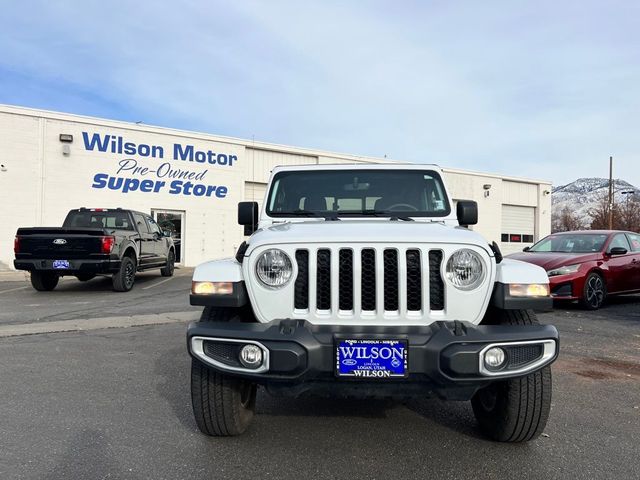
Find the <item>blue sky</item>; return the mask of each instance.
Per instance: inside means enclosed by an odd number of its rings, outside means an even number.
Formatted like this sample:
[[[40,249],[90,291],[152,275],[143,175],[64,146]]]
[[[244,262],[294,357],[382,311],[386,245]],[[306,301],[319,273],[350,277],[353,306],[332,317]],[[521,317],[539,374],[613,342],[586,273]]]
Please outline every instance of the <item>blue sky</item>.
[[[640,2],[627,1],[385,1],[233,1],[26,1],[4,3],[0,26],[0,103],[5,103],[171,127],[349,153],[546,179],[560,185],[582,176],[608,176],[608,155],[615,155],[615,175],[640,186]]]

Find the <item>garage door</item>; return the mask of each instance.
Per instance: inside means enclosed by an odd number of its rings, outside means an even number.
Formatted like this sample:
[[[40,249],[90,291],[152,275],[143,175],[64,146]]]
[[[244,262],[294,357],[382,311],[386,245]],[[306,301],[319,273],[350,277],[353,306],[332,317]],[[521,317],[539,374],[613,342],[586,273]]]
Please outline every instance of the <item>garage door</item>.
[[[267,184],[258,182],[245,182],[245,190],[244,201],[257,201],[261,208],[266,192]]]
[[[503,205],[502,210],[501,251],[505,254],[521,251],[524,247],[533,245],[535,238],[535,208],[509,205]]]

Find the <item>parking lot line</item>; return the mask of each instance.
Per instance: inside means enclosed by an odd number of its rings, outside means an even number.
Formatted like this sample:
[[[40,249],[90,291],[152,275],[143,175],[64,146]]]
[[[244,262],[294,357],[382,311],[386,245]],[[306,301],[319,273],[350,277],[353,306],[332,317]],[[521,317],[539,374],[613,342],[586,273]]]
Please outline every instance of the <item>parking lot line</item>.
[[[170,277],[166,279],[158,282],[152,285],[147,286],[142,288],[142,290],[146,290],[158,286],[167,282],[173,279],[175,277]]]
[[[24,286],[23,287],[19,287],[5,290],[1,291],[0,290],[0,294],[12,292],[29,288],[30,287]]]

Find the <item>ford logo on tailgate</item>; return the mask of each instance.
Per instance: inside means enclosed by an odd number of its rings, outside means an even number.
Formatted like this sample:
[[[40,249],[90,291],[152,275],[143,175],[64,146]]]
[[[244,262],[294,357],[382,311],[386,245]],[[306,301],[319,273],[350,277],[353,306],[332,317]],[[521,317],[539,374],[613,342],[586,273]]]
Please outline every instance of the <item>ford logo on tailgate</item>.
[[[58,245],[63,245],[67,243],[68,242],[64,239],[60,238],[61,239],[57,239],[53,240],[53,244]]]

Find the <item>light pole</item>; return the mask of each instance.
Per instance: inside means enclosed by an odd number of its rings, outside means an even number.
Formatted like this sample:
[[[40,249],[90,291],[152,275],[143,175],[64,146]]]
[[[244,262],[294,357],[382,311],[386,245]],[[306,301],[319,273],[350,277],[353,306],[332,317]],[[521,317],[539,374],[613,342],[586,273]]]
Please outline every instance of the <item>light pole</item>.
[[[631,196],[635,193],[633,190],[629,190],[625,191],[621,191],[620,193],[621,195],[625,195],[625,207],[624,216],[625,226],[626,230],[631,230],[631,228],[629,216],[630,211],[629,210],[629,200]]]

